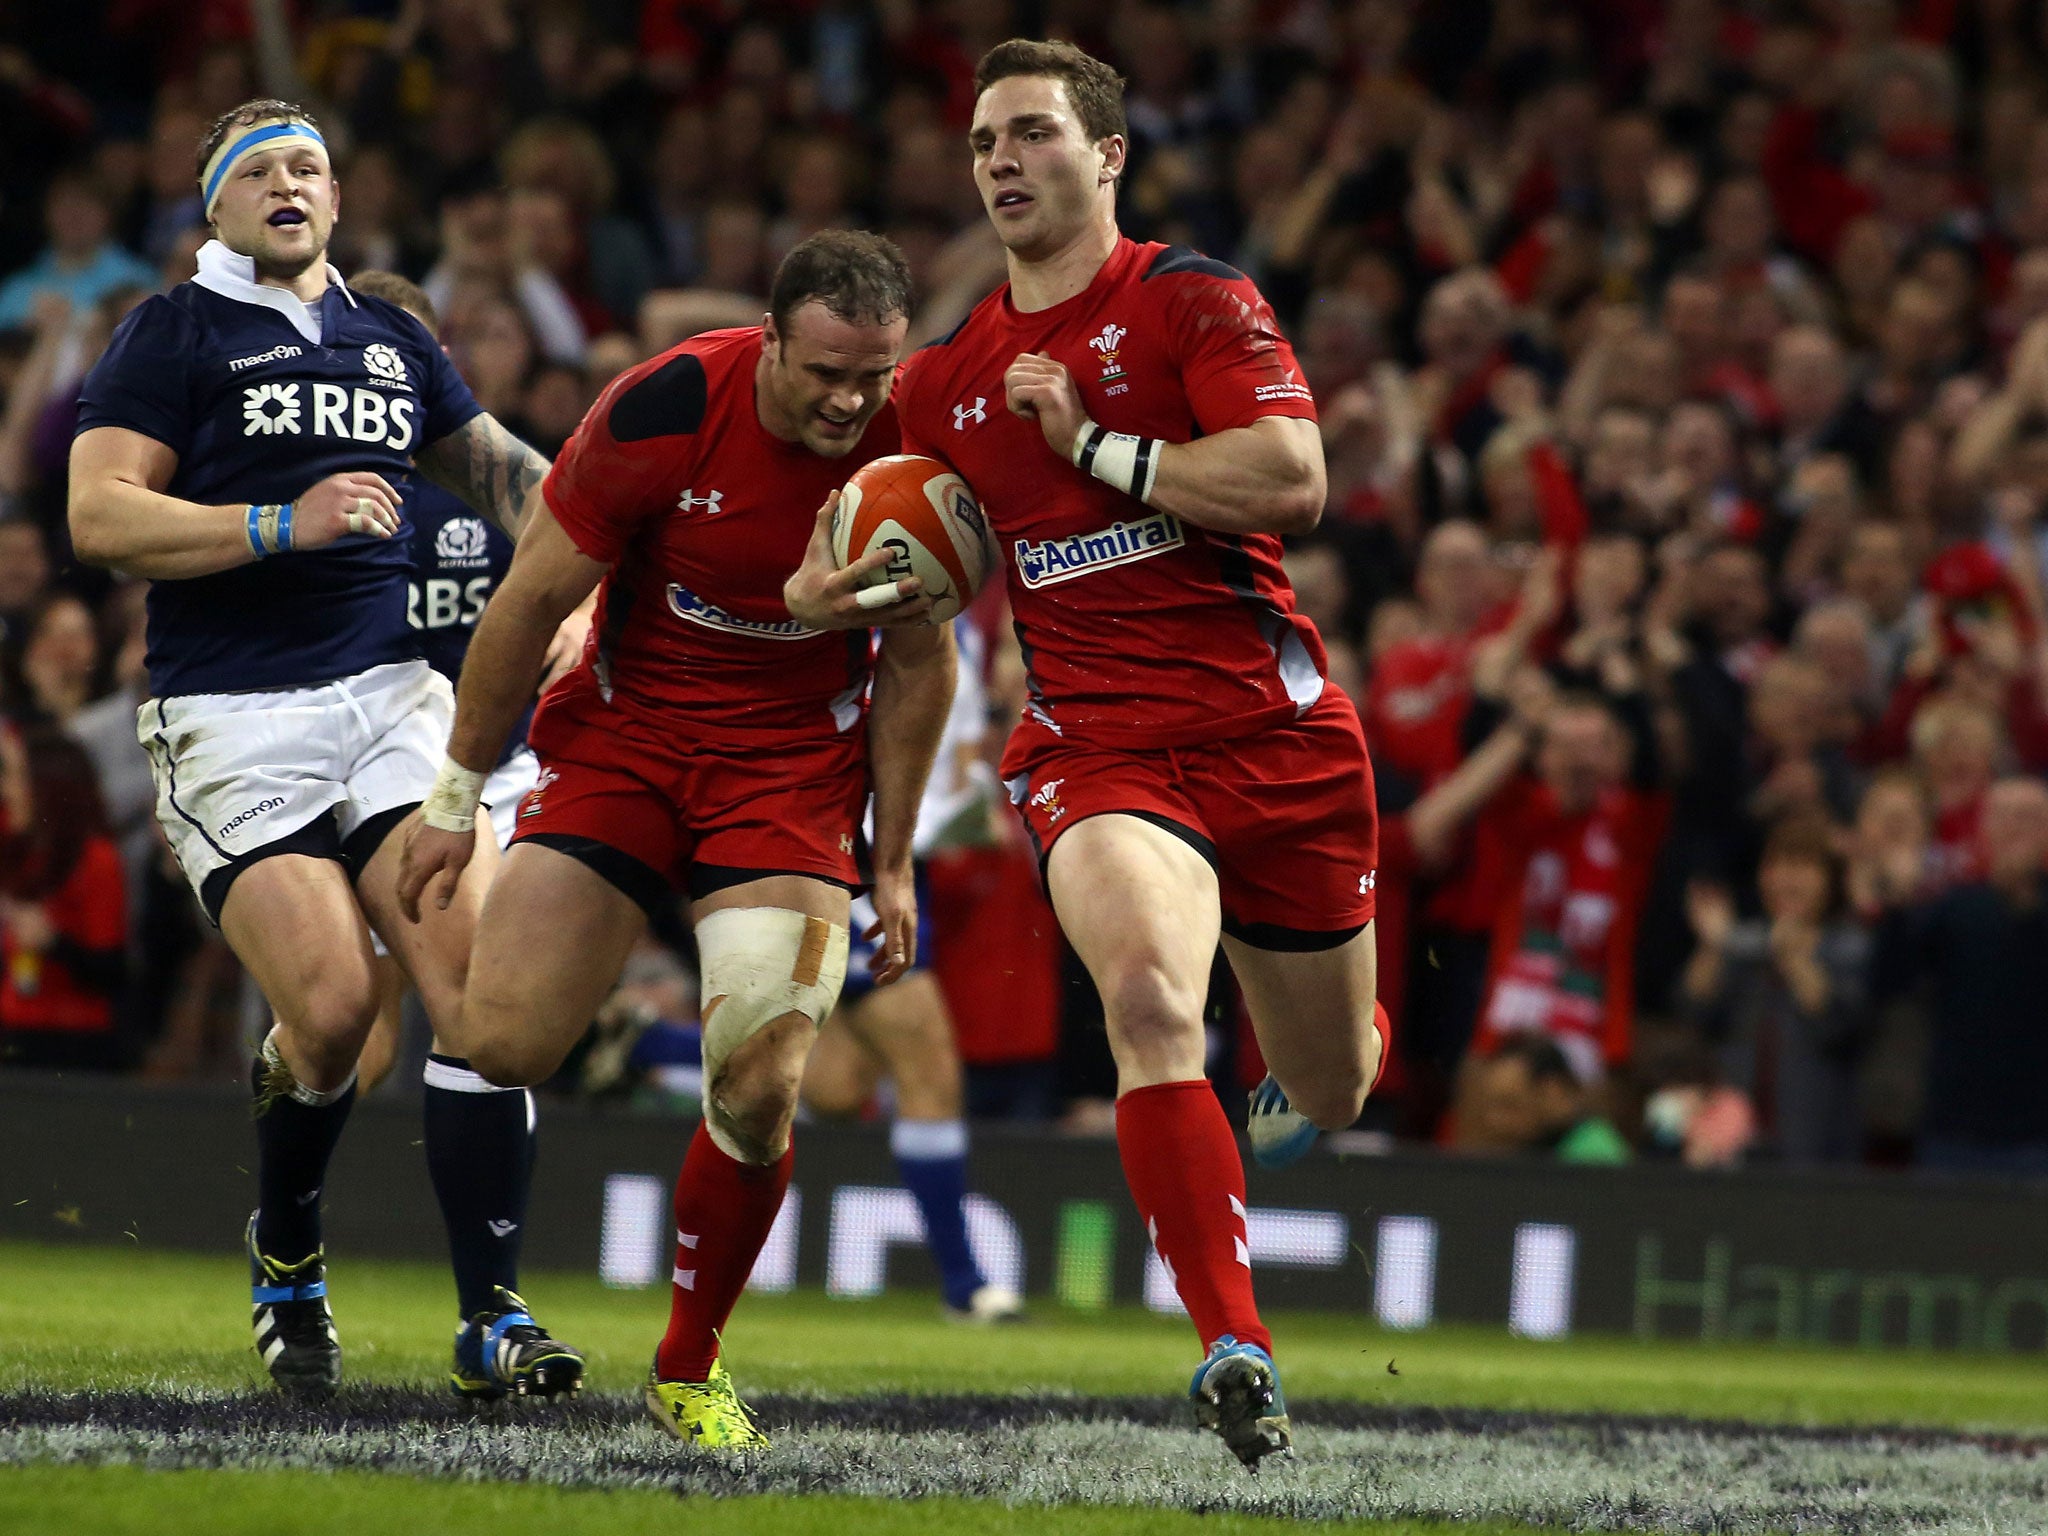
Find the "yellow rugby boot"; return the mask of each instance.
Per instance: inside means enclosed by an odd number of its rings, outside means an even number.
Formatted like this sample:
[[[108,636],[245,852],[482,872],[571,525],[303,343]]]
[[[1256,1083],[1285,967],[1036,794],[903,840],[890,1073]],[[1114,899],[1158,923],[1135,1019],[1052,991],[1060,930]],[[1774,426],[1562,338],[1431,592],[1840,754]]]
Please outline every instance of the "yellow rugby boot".
[[[713,1360],[708,1379],[701,1383],[662,1380],[652,1370],[644,1393],[650,1414],[670,1435],[694,1447],[756,1451],[771,1444],[739,1397],[721,1358]]]

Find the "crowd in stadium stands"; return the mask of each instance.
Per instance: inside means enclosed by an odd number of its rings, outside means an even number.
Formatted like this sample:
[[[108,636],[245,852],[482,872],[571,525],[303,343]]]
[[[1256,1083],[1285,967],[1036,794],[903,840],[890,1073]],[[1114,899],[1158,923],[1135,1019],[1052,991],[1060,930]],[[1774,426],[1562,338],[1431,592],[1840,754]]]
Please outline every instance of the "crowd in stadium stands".
[[[1319,401],[1331,491],[1322,526],[1287,555],[1297,595],[1367,723],[1381,808],[1380,985],[1401,1044],[1364,1127],[1410,1141],[1589,1160],[1906,1164],[2048,1172],[2048,600],[2048,8],[1997,0],[452,0],[79,0],[0,6],[0,818],[0,1039],[16,1061],[234,1074],[237,973],[167,863],[131,718],[143,686],[140,595],[67,560],[64,467],[80,377],[139,296],[192,275],[201,227],[192,151],[214,114],[254,94],[304,101],[328,131],[343,191],[336,262],[411,274],[441,307],[445,343],[484,406],[551,453],[608,378],[699,329],[756,320],[778,256],[816,229],[860,224],[901,244],[922,294],[912,343],[946,332],[1003,272],[967,172],[971,66],[1012,33],[1072,37],[1126,72],[1132,143],[1119,214],[1134,237],[1193,245],[1248,272],[1271,298]],[[939,861],[937,957],[981,1101],[1096,1126],[1113,1083],[1084,980],[1060,942],[1015,827],[999,814],[994,842]],[[1238,1093],[1260,1070],[1223,971],[1213,1001],[1218,1085]],[[1022,665],[996,644],[990,697],[1015,717]],[[1000,643],[999,597],[978,615]]]

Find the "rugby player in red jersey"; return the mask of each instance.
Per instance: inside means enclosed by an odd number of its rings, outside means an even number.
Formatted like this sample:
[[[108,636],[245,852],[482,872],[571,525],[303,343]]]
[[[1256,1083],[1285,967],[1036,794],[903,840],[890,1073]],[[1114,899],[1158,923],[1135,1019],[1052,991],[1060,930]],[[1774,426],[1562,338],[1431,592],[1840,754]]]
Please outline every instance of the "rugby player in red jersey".
[[[916,933],[910,837],[952,694],[955,660],[950,628],[921,623],[931,605],[909,581],[855,596],[856,578],[888,559],[886,550],[818,584],[833,633],[793,621],[781,593],[813,527],[810,511],[862,464],[898,449],[888,395],[907,328],[911,285],[899,252],[875,235],[828,231],[796,247],[779,270],[763,326],[705,333],[624,374],[605,391],[554,463],[508,573],[480,621],[463,670],[447,762],[405,852],[401,899],[445,902],[468,855],[480,786],[534,688],[555,625],[603,580],[593,637],[583,662],[543,698],[529,736],[543,766],[479,925],[463,998],[474,1069],[495,1083],[533,1084],[553,1072],[605,1000],[655,904],[687,894],[700,955],[706,1112],[678,1177],[672,1315],[647,1388],[654,1416],[677,1437],[714,1447],[766,1444],[719,1361],[719,1337],[780,1207],[792,1170],[791,1125],[806,1055],[845,975],[856,844],[872,781],[875,825],[873,891],[887,982],[909,967]],[[873,661],[868,623],[886,627]]]
[[[1186,249],[1138,244],[1119,236],[1114,193],[1127,153],[1121,79],[1071,44],[1010,41],[980,61],[970,136],[975,182],[1007,254],[1009,280],[948,337],[914,354],[897,387],[905,450],[942,458],[972,485],[1009,558],[1009,589],[1030,675],[1030,700],[1002,767],[1039,847],[1053,905],[1102,995],[1119,1074],[1118,1143],[1138,1211],[1209,1353],[1192,1386],[1198,1414],[1247,1465],[1290,1444],[1290,1428],[1252,1293],[1241,1167],[1230,1124],[1204,1077],[1203,997],[1220,930],[1273,1074],[1254,1102],[1295,1147],[1353,1121],[1378,1073],[1384,1042],[1375,1020],[1373,931],[1376,827],[1366,749],[1352,705],[1325,681],[1324,648],[1281,573],[1279,534],[1309,530],[1322,512],[1326,476],[1313,402],[1266,303],[1244,275]],[[797,589],[821,564],[817,549],[791,589],[792,613],[808,616]]]

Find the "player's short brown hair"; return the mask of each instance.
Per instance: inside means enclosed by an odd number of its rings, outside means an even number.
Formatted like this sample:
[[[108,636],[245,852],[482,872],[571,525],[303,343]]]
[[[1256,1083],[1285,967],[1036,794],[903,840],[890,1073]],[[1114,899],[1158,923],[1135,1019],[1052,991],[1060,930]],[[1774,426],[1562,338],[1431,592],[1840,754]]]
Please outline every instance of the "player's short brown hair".
[[[783,333],[792,314],[809,301],[821,302],[837,319],[856,324],[882,324],[911,313],[912,281],[903,255],[892,241],[870,232],[838,229],[822,231],[795,246],[779,265],[770,294],[770,314],[778,334]]]
[[[1113,136],[1127,136],[1123,77],[1111,66],[1070,42],[1012,39],[994,46],[978,63],[973,83],[976,100],[991,86],[1004,79],[1023,76],[1051,77],[1064,83],[1069,98],[1091,143]]]
[[[279,99],[256,99],[244,103],[221,115],[213,124],[199,143],[195,167],[195,179],[203,179],[207,164],[231,132],[238,128],[249,127],[273,119],[299,120],[318,131],[319,124],[302,106]]]
[[[409,312],[422,322],[430,334],[438,335],[439,322],[437,311],[431,299],[419,285],[397,273],[379,269],[366,269],[355,274],[347,283],[352,291],[389,302]]]

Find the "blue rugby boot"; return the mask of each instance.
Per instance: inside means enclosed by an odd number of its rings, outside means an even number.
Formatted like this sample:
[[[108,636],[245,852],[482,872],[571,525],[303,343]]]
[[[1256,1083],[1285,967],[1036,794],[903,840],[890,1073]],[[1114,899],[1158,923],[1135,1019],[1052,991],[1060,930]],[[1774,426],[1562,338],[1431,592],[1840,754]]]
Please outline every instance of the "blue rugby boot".
[[[342,1352],[328,1303],[323,1248],[294,1264],[286,1264],[262,1254],[257,1246],[257,1217],[252,1212],[245,1234],[251,1274],[254,1346],[277,1388],[292,1395],[315,1396],[330,1394],[340,1383]]]
[[[1199,1426],[1215,1432],[1248,1470],[1256,1472],[1264,1456],[1291,1452],[1291,1427],[1277,1369],[1269,1354],[1258,1346],[1225,1335],[1216,1340],[1203,1364],[1196,1370],[1189,1390]]]
[[[1255,1161],[1265,1168],[1283,1168],[1298,1162],[1315,1145],[1319,1132],[1313,1123],[1293,1109],[1286,1095],[1269,1073],[1250,1094],[1247,1131]]]
[[[580,1393],[585,1367],[581,1353],[556,1340],[534,1321],[521,1297],[501,1285],[493,1288],[497,1308],[478,1313],[456,1331],[451,1387],[461,1397],[490,1400],[510,1395],[541,1398]]]

